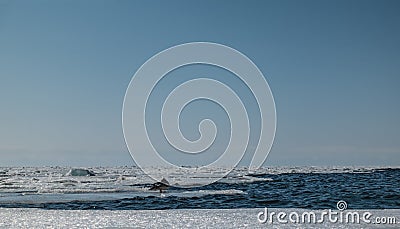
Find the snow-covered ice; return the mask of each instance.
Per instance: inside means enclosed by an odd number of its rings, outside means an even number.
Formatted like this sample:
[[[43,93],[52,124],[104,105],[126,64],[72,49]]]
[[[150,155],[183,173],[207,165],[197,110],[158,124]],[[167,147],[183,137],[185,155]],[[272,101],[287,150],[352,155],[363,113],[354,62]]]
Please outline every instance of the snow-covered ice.
[[[171,210],[68,210],[51,210],[20,208],[0,208],[0,228],[117,228],[207,228],[400,228],[400,209],[382,210],[359,210],[360,214],[366,211],[370,211],[372,215],[371,219],[378,217],[390,217],[394,216],[398,222],[395,224],[367,224],[362,222],[358,224],[333,223],[327,222],[320,224],[282,224],[275,222],[272,224],[262,224],[258,221],[257,214],[265,209],[193,209],[189,210],[185,209]],[[312,211],[304,209],[269,209],[269,211],[282,212],[297,212],[300,214],[305,211]],[[323,210],[315,210],[316,214]]]

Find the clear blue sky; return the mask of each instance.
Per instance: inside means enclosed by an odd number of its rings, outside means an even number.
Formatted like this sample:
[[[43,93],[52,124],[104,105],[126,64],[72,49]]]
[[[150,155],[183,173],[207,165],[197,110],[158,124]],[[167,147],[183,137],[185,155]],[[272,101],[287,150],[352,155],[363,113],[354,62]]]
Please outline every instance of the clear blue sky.
[[[230,46],[249,56],[265,75],[274,94],[278,121],[275,143],[265,165],[400,165],[400,1],[392,1],[212,1],[19,1],[0,1],[0,166],[17,165],[133,165],[132,160],[125,146],[121,124],[121,111],[125,91],[135,71],[149,58],[158,52],[174,45],[196,41],[210,41]],[[187,110],[189,118],[198,112]]]

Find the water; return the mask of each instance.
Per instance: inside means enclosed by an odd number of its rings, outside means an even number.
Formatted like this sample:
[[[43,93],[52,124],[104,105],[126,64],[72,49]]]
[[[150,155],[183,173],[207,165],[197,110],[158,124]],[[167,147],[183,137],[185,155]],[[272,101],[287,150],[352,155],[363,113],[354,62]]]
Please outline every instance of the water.
[[[147,190],[154,181],[144,174],[137,167],[97,167],[88,169],[94,172],[96,176],[70,176],[66,175],[70,169],[66,167],[15,167],[11,168],[0,168],[0,208],[29,208],[81,210],[86,209],[129,210],[196,209],[218,209],[261,208],[268,207],[277,208],[336,209],[336,203],[340,200],[346,201],[349,209],[400,209],[400,168],[322,167],[282,167],[262,168],[255,173],[249,174],[246,168],[237,168],[225,178],[216,183],[202,187],[190,188],[171,188],[165,193]],[[210,170],[208,176],[219,173],[225,169]],[[154,168],[155,173],[163,170]],[[203,173],[202,179],[208,175]]]

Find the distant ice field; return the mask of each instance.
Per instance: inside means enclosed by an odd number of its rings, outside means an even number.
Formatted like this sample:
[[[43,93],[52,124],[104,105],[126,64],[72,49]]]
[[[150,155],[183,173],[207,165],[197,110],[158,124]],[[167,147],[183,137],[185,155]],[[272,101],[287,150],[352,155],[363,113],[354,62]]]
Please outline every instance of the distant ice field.
[[[71,210],[99,209],[106,210],[152,210],[175,209],[224,209],[273,207],[280,208],[327,209],[336,209],[336,203],[341,200],[346,201],[349,209],[400,209],[400,168],[376,167],[279,167],[262,168],[253,173],[249,173],[247,168],[236,168],[230,174],[214,184],[201,187],[189,188],[178,188],[172,187],[164,193],[148,190],[154,182],[137,167],[101,167],[85,168],[90,170],[90,174],[86,174],[78,169],[73,169],[66,167],[12,167],[10,168],[0,168],[0,207],[7,208],[33,208]],[[174,174],[182,177],[193,176],[195,182],[199,179],[205,179],[219,174],[228,168],[214,168],[203,174]],[[161,168],[154,168],[154,173],[166,173]]]

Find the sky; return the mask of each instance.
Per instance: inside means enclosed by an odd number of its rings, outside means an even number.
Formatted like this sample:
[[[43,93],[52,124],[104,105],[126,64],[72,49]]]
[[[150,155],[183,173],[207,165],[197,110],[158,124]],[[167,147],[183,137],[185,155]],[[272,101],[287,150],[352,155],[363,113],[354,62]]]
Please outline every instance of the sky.
[[[139,1],[16,1],[0,0],[0,166],[31,166],[54,165],[85,166],[106,165],[134,165],[125,143],[121,125],[122,108],[125,92],[133,75],[145,61],[162,50],[183,43],[201,41],[220,43],[232,47],[249,57],[263,73],[274,95],[277,115],[277,127],[274,145],[264,165],[269,166],[289,165],[293,166],[314,165],[377,165],[400,166],[400,24],[400,1],[329,1],[325,0],[305,1]],[[226,129],[229,124],[223,111],[215,104],[199,100],[183,111],[183,131],[188,138],[196,139],[198,121],[205,117],[214,117],[222,128],[217,138],[221,143],[215,146],[216,152],[227,143]],[[179,81],[173,75],[185,75],[188,79],[201,73],[221,79],[228,73],[208,66],[194,66],[174,71],[151,107],[155,112],[159,109],[158,100]],[[238,82],[231,82],[243,95],[250,105],[252,100]],[[162,143],[160,132],[154,137],[161,150],[169,151],[167,144]],[[157,127],[157,115],[151,115],[149,123],[155,120],[154,131]]]

